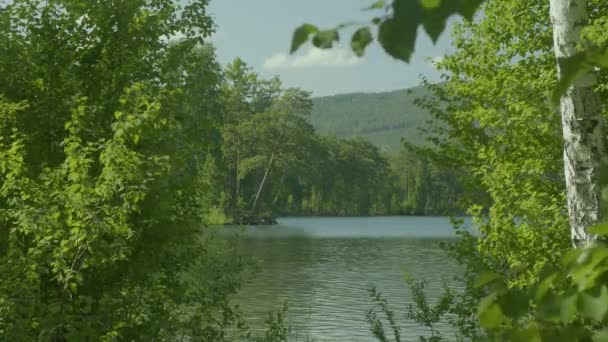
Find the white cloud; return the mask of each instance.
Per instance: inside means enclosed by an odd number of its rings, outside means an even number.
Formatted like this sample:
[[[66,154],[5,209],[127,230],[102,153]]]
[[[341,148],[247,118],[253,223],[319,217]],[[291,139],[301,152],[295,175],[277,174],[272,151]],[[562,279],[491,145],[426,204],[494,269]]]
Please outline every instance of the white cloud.
[[[346,67],[355,65],[361,62],[363,60],[357,57],[353,52],[348,49],[340,47],[335,47],[331,49],[325,50],[310,46],[302,54],[296,55],[290,55],[283,53],[278,53],[268,58],[264,62],[263,67],[267,69],[310,68],[310,67],[325,66]]]

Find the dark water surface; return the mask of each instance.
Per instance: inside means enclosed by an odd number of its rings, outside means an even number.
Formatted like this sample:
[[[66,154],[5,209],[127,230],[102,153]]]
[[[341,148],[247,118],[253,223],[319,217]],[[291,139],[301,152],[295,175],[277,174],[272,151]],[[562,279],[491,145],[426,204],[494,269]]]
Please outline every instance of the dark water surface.
[[[284,301],[288,301],[289,307],[288,321],[302,342],[305,335],[317,341],[374,341],[365,318],[366,311],[371,307],[369,289],[375,287],[389,298],[389,306],[397,312],[397,316],[402,327],[402,341],[416,340],[416,336],[428,332],[425,328],[405,319],[405,312],[412,299],[403,278],[406,273],[416,278],[428,281],[427,293],[431,299],[437,298],[441,289],[441,276],[453,277],[459,269],[454,261],[450,260],[444,251],[436,246],[436,242],[454,239],[454,234],[448,218],[444,217],[375,217],[367,218],[281,218],[278,225],[250,227],[243,229],[242,250],[260,261],[260,269],[252,283],[248,284],[234,300],[240,304],[251,327],[262,328],[269,312],[280,310]],[[234,226],[226,229],[241,230]]]

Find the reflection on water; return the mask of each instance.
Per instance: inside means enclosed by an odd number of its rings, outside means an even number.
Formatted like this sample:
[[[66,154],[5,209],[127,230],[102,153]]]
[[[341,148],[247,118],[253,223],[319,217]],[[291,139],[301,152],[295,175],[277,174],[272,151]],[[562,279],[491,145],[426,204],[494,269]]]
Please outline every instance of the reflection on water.
[[[279,221],[279,225],[267,227],[250,227],[243,230],[242,250],[260,260],[260,270],[251,284],[247,285],[235,299],[241,306],[251,326],[261,328],[270,311],[278,311],[286,300],[289,304],[289,323],[300,335],[307,335],[318,341],[373,341],[365,317],[366,311],[370,308],[369,289],[375,287],[386,295],[392,308],[397,310],[403,330],[402,335],[406,338],[424,334],[426,330],[402,318],[411,299],[403,278],[406,272],[417,279],[426,279],[429,283],[427,290],[430,298],[435,298],[441,292],[441,275],[450,276],[457,272],[457,267],[435,243],[454,237],[448,218],[434,217],[429,218],[413,217],[379,217],[374,218],[287,218]]]

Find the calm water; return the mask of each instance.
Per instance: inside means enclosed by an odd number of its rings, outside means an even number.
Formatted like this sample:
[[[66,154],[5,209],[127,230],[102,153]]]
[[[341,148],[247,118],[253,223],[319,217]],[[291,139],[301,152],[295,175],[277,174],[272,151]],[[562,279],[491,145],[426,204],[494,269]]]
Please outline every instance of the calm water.
[[[436,246],[436,242],[455,237],[447,217],[376,217],[372,218],[281,218],[278,225],[245,228],[243,232],[242,250],[260,260],[260,271],[252,282],[245,287],[235,300],[239,303],[252,327],[261,327],[269,312],[279,310],[285,300],[289,303],[288,321],[302,341],[305,335],[317,341],[373,341],[364,315],[370,307],[369,289],[375,287],[388,297],[390,307],[396,310],[402,327],[402,335],[406,341],[427,331],[404,318],[405,310],[411,301],[409,292],[403,278],[406,272],[417,279],[427,280],[429,298],[436,298],[440,292],[442,275],[450,276],[458,273],[458,267],[444,252]]]

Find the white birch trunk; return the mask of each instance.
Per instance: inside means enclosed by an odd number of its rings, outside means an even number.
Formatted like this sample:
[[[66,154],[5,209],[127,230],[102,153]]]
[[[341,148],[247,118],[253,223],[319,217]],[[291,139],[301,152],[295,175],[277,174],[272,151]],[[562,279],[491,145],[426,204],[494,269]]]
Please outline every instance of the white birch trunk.
[[[271,155],[262,180],[260,185],[256,193],[254,201],[252,207],[251,211],[254,212],[261,193],[267,179],[267,177],[271,169],[274,158],[274,151]]]
[[[605,138],[603,132],[604,121],[594,91],[597,81],[596,77],[591,71],[570,87],[561,99],[560,106],[563,130],[564,148],[564,162],[569,216],[570,222],[572,243],[578,247],[583,246],[595,240],[595,236],[587,232],[587,228],[597,223],[600,219],[600,205],[601,191],[599,183],[599,175],[602,164],[605,160],[606,152]],[[563,78],[563,71],[560,65],[560,59],[575,55],[578,51],[577,46],[582,28],[588,23],[587,0],[550,0],[550,10],[554,36],[554,49],[558,64],[558,76]]]

